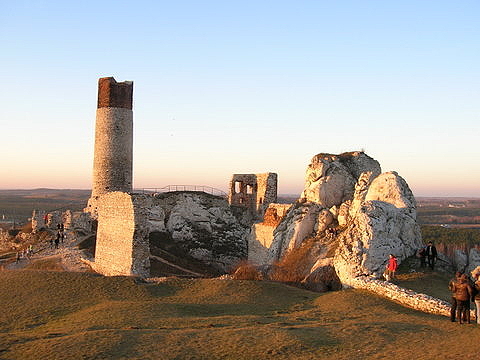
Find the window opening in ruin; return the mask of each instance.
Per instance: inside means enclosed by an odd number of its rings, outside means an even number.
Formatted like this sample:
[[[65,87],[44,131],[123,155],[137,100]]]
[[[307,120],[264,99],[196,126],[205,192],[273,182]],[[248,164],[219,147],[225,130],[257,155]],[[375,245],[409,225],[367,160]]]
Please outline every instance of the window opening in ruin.
[[[241,188],[242,182],[238,181],[236,181],[234,185],[234,190],[235,194],[237,194],[241,192]]]
[[[260,198],[259,200],[259,204],[263,204],[263,198]]]
[[[253,186],[251,185],[247,185],[246,188],[246,193],[249,194],[253,194]]]
[[[240,198],[239,201],[240,204],[243,204],[244,203],[244,199],[242,198]]]

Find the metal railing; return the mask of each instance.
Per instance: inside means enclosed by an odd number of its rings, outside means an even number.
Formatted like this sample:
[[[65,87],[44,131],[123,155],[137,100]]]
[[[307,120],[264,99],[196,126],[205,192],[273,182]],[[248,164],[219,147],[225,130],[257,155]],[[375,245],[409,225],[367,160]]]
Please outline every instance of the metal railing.
[[[163,187],[157,188],[144,188],[134,189],[134,192],[147,194],[151,194],[171,192],[202,192],[216,196],[226,198],[229,196],[223,191],[209,186],[201,185],[168,185]]]

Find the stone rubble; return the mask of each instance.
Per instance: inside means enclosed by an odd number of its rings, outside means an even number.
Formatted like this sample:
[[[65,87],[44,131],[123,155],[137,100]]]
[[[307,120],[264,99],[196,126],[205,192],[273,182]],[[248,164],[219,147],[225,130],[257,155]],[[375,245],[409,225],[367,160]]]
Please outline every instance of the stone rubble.
[[[365,276],[361,277],[353,278],[348,281],[348,286],[358,289],[362,289],[370,291],[376,294],[394,301],[411,308],[427,313],[450,317],[451,305],[447,302],[422,293],[418,293],[412,290],[406,289],[392,283]],[[471,310],[471,319],[473,320],[475,315],[474,310]]]

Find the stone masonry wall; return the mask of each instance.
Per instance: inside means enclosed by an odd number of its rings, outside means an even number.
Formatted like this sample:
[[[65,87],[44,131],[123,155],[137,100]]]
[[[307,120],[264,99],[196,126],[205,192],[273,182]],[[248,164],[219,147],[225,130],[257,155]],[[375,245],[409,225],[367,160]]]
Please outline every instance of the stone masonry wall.
[[[131,192],[132,188],[133,146],[133,114],[132,110],[133,94],[133,81],[117,83],[113,77],[99,78],[98,89],[98,101],[96,118],[92,192],[86,210],[96,217],[97,203],[98,197],[103,194],[114,191]]]
[[[229,203],[233,205],[242,206],[247,208],[258,218],[262,218],[268,205],[277,201],[277,174],[273,173],[264,173],[262,174],[234,174],[230,182]]]
[[[148,278],[150,265],[149,258],[150,253],[148,236],[149,232],[147,208],[149,200],[146,195],[132,195],[122,192],[111,192],[98,197],[98,223],[96,247],[94,269],[105,275],[136,275]]]
[[[357,277],[359,278],[352,279],[348,285],[354,288],[367,290],[397,302],[408,307],[427,313],[449,317],[451,307],[448,302],[435,298],[425,294],[415,292],[415,291],[403,288],[389,282],[388,282],[366,277]],[[475,318],[473,309],[471,312],[471,319]]]
[[[257,196],[256,201],[257,207],[256,209],[258,213],[263,215],[269,204],[277,202],[277,186],[278,178],[276,173],[264,173],[262,174],[256,174],[257,182]]]
[[[275,204],[271,203],[265,211],[263,222],[254,224],[252,225],[248,239],[248,261],[255,265],[261,265],[267,263],[269,258],[269,249],[273,241],[274,237],[273,233],[277,226],[281,221],[292,204]]]
[[[94,162],[93,173],[92,196],[97,196],[110,191],[122,191],[127,192],[131,191],[132,185],[133,129],[133,113],[131,109],[117,108],[98,108],[97,113],[95,136]]]

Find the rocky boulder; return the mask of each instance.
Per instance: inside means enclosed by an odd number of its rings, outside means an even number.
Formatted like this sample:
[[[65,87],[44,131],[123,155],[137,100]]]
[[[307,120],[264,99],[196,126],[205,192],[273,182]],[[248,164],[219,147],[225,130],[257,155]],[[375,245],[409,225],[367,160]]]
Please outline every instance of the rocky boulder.
[[[163,203],[162,207],[163,213],[157,212],[157,218],[165,217],[166,225],[164,231],[168,232],[174,242],[180,246],[192,257],[203,262],[216,267],[222,271],[227,271],[241,260],[246,258],[247,252],[247,236],[249,231],[233,214],[227,202],[220,198],[215,199],[210,195],[202,193],[189,193],[172,193],[169,197],[175,197],[174,201],[162,201],[157,204]]]
[[[422,246],[420,230],[416,220],[416,203],[412,193],[404,179],[394,172],[389,172],[378,176],[370,186],[361,205],[349,220],[347,227],[338,238],[338,246],[334,260],[335,268],[342,282],[348,283],[349,279],[362,275],[372,275],[379,276],[383,273],[389,253],[394,254],[400,261],[415,254],[417,249]]]
[[[362,152],[352,152],[338,155],[324,154],[316,155],[307,169],[305,187],[301,198],[289,211],[274,231],[274,239],[269,249],[269,263],[281,262],[290,252],[303,246],[306,240],[312,241],[313,247],[318,250],[309,253],[316,261],[307,260],[313,264],[304,280],[313,288],[333,288],[340,282],[347,286],[355,278],[362,275],[378,277],[384,272],[389,253],[396,255],[399,261],[411,256],[422,246],[420,230],[416,220],[416,204],[414,196],[405,180],[395,172],[380,173],[380,166],[377,161]]]
[[[338,155],[320,153],[313,157],[307,168],[305,180],[305,188],[301,196],[308,201],[317,203],[325,208],[329,208],[335,205],[339,206],[344,201],[353,199],[354,188],[358,178],[364,172],[371,172],[375,176],[381,173],[381,169],[379,163],[375,160],[362,152],[351,152]]]

